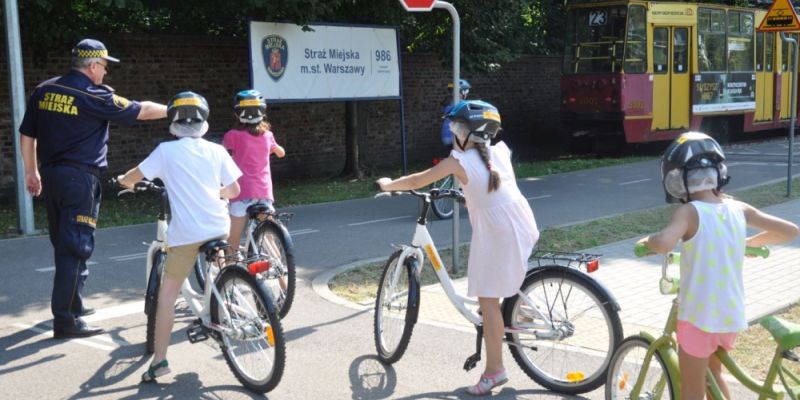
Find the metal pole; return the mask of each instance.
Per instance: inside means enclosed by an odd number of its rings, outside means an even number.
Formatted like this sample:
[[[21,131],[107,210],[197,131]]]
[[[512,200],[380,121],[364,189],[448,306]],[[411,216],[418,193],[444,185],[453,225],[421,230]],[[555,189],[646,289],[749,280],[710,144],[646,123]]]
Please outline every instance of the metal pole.
[[[26,189],[24,164],[21,155],[18,130],[24,115],[25,105],[25,94],[23,72],[18,8],[16,0],[6,0],[4,5],[7,39],[7,49],[9,84],[10,88],[12,112],[12,130],[11,135],[14,139],[17,192],[17,203],[19,227],[22,233],[27,235],[35,233],[32,200]]]
[[[797,97],[797,86],[798,64],[798,45],[797,40],[793,37],[789,37],[783,32],[781,32],[782,40],[792,44],[794,49],[793,60],[793,69],[791,97],[791,108],[790,113],[791,117],[790,122],[789,139],[787,175],[787,197],[790,197],[792,193],[792,175],[793,153],[793,149],[795,129],[797,109],[797,105],[796,101]]]
[[[437,0],[434,4],[434,8],[441,8],[445,9],[450,13],[453,23],[453,85],[452,98],[454,107],[461,99],[459,87],[460,73],[460,18],[457,11],[453,5],[447,2]],[[453,208],[453,243],[452,260],[454,272],[459,270],[459,236],[460,204],[454,201]],[[459,189],[458,181],[453,176],[453,189]]]

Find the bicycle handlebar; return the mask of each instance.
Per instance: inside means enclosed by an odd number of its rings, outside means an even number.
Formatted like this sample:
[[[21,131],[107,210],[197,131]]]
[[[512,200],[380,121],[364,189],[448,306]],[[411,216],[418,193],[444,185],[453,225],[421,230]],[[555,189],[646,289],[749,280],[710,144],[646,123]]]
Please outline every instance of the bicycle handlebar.
[[[134,187],[131,189],[126,188],[118,192],[117,196],[127,193],[131,193],[147,191],[153,191],[157,193],[163,193],[165,190],[165,188],[151,181],[143,180],[134,184]],[[115,177],[108,180],[111,184],[122,187],[117,178]]]
[[[429,192],[413,190],[379,192],[373,197],[375,198],[404,195],[406,194],[410,194],[421,199],[429,198],[431,200],[436,200],[446,198],[451,198],[460,203],[465,203],[465,199],[462,191],[460,190],[433,188]]]
[[[754,256],[766,258],[769,256],[770,252],[769,248],[767,246],[755,247],[751,247],[747,246],[745,250],[745,255],[750,256]],[[634,254],[639,257],[656,254],[655,252],[650,249],[642,242],[637,242],[634,247]]]

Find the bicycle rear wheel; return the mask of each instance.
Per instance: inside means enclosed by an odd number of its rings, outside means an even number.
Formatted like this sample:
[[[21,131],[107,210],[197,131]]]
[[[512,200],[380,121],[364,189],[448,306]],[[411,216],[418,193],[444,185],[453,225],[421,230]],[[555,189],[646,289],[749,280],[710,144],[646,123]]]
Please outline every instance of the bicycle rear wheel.
[[[155,353],[154,345],[155,329],[159,290],[165,261],[167,254],[160,250],[154,252],[150,274],[148,278],[145,296],[145,313],[147,318],[146,337],[146,353]]]
[[[374,338],[379,360],[384,363],[390,364],[399,360],[403,355],[409,343],[413,330],[419,303],[418,293],[415,300],[410,294],[416,289],[412,285],[412,276],[408,268],[398,262],[402,251],[398,250],[389,257],[382,275],[377,295],[374,316]]]
[[[606,399],[635,399],[631,395],[634,386],[642,373],[645,374],[642,387],[636,399],[674,399],[675,395],[672,391],[672,383],[664,361],[658,352],[654,353],[655,362],[651,360],[646,371],[642,371],[647,351],[652,343],[646,338],[638,335],[627,338],[622,342],[612,358],[606,385]]]
[[[451,198],[443,198],[432,201],[431,208],[434,214],[440,219],[449,219],[452,217],[454,209],[454,200]],[[440,189],[453,189],[453,175],[448,175],[448,176],[438,181],[433,183],[432,187]]]
[[[503,306],[505,326],[515,328],[514,333],[506,333],[506,341],[515,360],[528,376],[545,388],[564,394],[577,394],[591,391],[604,383],[609,364],[614,351],[622,339],[622,329],[618,314],[604,294],[590,283],[583,273],[565,268],[559,267],[532,273],[526,278],[520,290],[536,306],[536,310],[519,295],[506,299]],[[537,310],[551,320],[548,326]]]
[[[288,245],[280,228],[272,223],[265,222],[258,225],[253,234],[253,242],[248,252],[252,255],[266,255],[270,256],[271,265],[270,270],[263,274],[267,278],[265,282],[272,295],[278,309],[279,316],[283,318],[287,315],[293,303],[296,284],[296,269],[293,251]]]
[[[285,340],[280,320],[268,292],[250,275],[241,267],[229,267],[222,274],[216,285],[221,297],[211,296],[211,318],[213,323],[221,325],[223,330],[220,334],[221,349],[228,365],[238,380],[249,390],[259,393],[265,393],[275,388],[280,381],[285,365]]]

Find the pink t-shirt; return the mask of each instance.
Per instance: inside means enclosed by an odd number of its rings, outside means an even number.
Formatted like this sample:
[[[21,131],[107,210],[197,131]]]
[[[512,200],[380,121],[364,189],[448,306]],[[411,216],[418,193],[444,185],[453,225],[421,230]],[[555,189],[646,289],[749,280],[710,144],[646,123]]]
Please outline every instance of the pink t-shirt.
[[[224,135],[223,144],[225,148],[231,151],[233,159],[243,174],[238,180],[241,190],[239,196],[231,201],[251,199],[266,199],[274,201],[270,168],[270,154],[277,144],[271,130],[260,136],[255,136],[246,131],[231,129]]]

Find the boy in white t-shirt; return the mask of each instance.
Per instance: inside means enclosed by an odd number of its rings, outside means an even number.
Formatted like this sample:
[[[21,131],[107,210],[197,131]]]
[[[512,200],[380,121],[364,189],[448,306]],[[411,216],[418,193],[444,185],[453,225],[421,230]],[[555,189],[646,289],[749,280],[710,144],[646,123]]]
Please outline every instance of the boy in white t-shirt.
[[[180,92],[169,102],[167,111],[170,124],[170,132],[180,139],[161,143],[142,163],[118,178],[121,185],[131,188],[137,182],[145,178],[150,180],[159,178],[164,182],[169,199],[172,217],[167,234],[167,255],[156,314],[155,353],[149,369],[142,375],[142,382],[153,381],[157,377],[170,372],[166,355],[174,320],[174,305],[182,284],[194,264],[200,246],[212,239],[227,238],[230,224],[226,199],[236,197],[240,190],[237,180],[242,174],[226,150],[221,146],[202,139],[208,128],[207,118],[209,113],[208,102],[201,96],[192,92]]]

